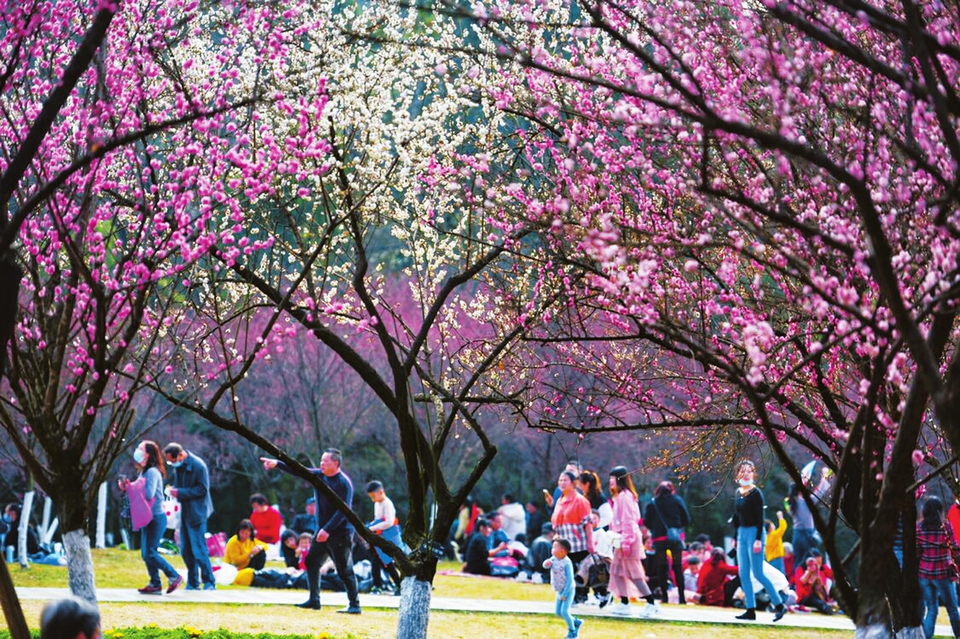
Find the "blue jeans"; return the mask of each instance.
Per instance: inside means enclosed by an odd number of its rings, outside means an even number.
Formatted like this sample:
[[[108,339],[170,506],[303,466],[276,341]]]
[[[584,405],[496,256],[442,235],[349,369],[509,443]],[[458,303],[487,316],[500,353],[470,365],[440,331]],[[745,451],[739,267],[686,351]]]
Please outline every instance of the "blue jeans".
[[[921,608],[922,626],[926,639],[931,639],[934,635],[936,619],[939,611],[938,599],[946,607],[954,636],[960,636],[960,614],[958,608],[957,583],[948,579],[935,580],[920,578],[921,594]]]
[[[187,587],[198,588],[202,577],[203,584],[216,586],[206,541],[206,521],[201,519],[200,523],[189,525],[183,521],[181,527],[181,554],[187,570]]]
[[[756,609],[756,600],[751,575],[755,576],[775,606],[780,605],[783,601],[773,585],[763,573],[762,567],[765,555],[765,544],[766,536],[764,532],[761,541],[761,547],[758,553],[753,553],[753,545],[757,538],[757,527],[739,527],[738,531],[737,546],[737,557],[741,587],[744,592],[746,609]]]
[[[570,612],[574,597],[571,592],[571,595],[562,600],[558,593],[556,599],[556,606],[555,613],[565,621],[568,628],[568,636],[575,636],[577,633],[573,617]]]
[[[176,571],[159,553],[157,549],[163,534],[167,526],[167,519],[165,513],[161,512],[152,519],[146,526],[141,529],[141,556],[146,566],[151,586],[161,587],[160,570],[171,580],[176,579],[178,575]]]

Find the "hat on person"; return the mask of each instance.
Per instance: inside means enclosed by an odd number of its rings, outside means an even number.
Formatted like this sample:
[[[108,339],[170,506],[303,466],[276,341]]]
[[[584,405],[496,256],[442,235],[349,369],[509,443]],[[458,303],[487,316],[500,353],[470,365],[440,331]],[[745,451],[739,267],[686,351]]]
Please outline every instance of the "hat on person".
[[[316,503],[316,497],[314,496],[312,496],[308,498],[306,502],[307,505],[314,504]]]
[[[543,535],[554,532],[553,531],[553,527],[551,523],[549,522],[545,522],[541,527],[541,534]]]

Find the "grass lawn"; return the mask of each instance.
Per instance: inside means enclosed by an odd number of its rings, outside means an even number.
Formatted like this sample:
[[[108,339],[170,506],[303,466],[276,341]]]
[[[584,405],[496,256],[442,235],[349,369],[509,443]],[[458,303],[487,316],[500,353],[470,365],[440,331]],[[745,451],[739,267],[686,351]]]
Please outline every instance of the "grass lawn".
[[[235,631],[308,634],[316,637],[377,639],[395,637],[397,614],[394,610],[366,609],[361,617],[336,614],[334,606],[317,612],[300,610],[289,606],[180,603],[159,601],[155,603],[104,603],[100,605],[106,630],[136,627],[152,624],[167,628],[184,626],[204,630],[227,628]],[[429,631],[431,639],[479,639],[489,637],[497,639],[539,639],[565,636],[565,625],[555,616],[439,612],[431,612]],[[627,639],[754,639],[782,639],[784,631],[773,626],[713,626],[624,619],[586,618],[581,634],[582,638]],[[438,575],[435,581],[435,596],[501,600],[552,600],[553,594],[549,586],[518,583],[506,580],[492,587],[489,580]],[[94,551],[97,586],[105,588],[135,588],[146,584],[146,573],[138,553],[108,549]],[[34,565],[22,572],[15,564],[9,566],[16,586],[67,587],[66,568]],[[806,631],[790,628],[790,639],[811,639],[851,634],[818,630]],[[21,602],[30,627],[38,627],[39,614],[44,602],[28,600]],[[184,567],[178,555],[167,559],[177,568]],[[439,569],[457,569],[453,562],[446,562]],[[106,631],[104,639],[121,639]]]

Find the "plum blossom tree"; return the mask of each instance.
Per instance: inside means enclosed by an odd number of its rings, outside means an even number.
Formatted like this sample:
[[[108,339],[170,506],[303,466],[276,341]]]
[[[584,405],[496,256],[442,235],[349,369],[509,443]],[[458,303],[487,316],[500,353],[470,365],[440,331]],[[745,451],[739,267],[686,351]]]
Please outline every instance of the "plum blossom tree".
[[[226,7],[192,1],[106,3],[66,0],[55,2],[12,3],[4,8],[0,42],[4,62],[0,80],[0,108],[4,112],[0,150],[0,225],[5,327],[10,328],[9,359],[0,407],[0,425],[16,447],[34,480],[56,500],[67,554],[70,588],[79,596],[96,601],[87,527],[87,512],[111,466],[129,445],[126,438],[133,416],[132,399],[150,377],[146,365],[160,355],[159,339],[183,293],[182,272],[215,246],[227,259],[265,245],[244,232],[245,213],[240,202],[224,197],[226,172],[239,164],[248,189],[266,188],[259,171],[277,171],[268,159],[253,157],[251,149],[261,115],[276,110],[294,123],[301,111],[317,112],[323,107],[322,80],[316,75],[296,81],[284,75],[278,61],[295,27],[285,14],[240,2]],[[242,84],[235,81],[244,68],[258,68],[257,83]],[[282,142],[258,139],[257,150],[267,155]]]
[[[557,279],[584,272],[590,281],[535,339],[553,343],[550,361],[594,380],[528,404],[531,423],[568,426],[563,396],[589,407],[574,428],[729,428],[765,440],[798,485],[802,461],[789,456],[782,442],[794,440],[837,474],[827,520],[817,519],[837,573],[844,609],[856,622],[858,636],[918,636],[916,564],[913,554],[916,468],[932,456],[919,445],[923,433],[935,427],[953,451],[960,442],[957,318],[958,190],[958,17],[953,9],[937,2],[770,2],[756,3],[492,2],[443,10],[473,15],[499,42],[485,52],[505,61],[500,83],[472,85],[505,111],[524,116],[513,133],[525,141],[520,172],[484,177],[499,197],[521,201],[555,231],[557,251],[568,248],[549,274]],[[847,570],[831,534],[841,516],[859,535],[859,572]],[[906,556],[902,569],[891,550],[901,524]]]
[[[154,385],[172,401],[249,440],[291,466],[297,475],[337,499],[283,448],[253,428],[256,413],[247,398],[258,392],[248,382],[279,362],[278,349],[290,349],[307,336],[335,354],[363,381],[365,391],[387,409],[396,432],[409,502],[403,537],[414,551],[408,557],[376,536],[363,533],[368,542],[391,551],[405,576],[397,636],[426,637],[430,592],[440,550],[458,509],[497,452],[486,431],[493,407],[512,405],[529,380],[504,376],[500,363],[525,329],[490,312],[506,300],[525,309],[531,326],[556,299],[550,290],[531,287],[537,277],[516,255],[535,252],[537,224],[505,223],[501,211],[461,205],[459,174],[472,172],[471,162],[482,162],[483,150],[501,142],[495,109],[457,91],[448,81],[456,61],[430,48],[410,49],[395,43],[422,35],[436,44],[463,42],[465,37],[455,20],[425,20],[416,12],[372,4],[338,12],[333,2],[315,6],[325,19],[303,31],[304,49],[287,61],[290,69],[323,67],[329,99],[322,118],[308,119],[288,141],[279,162],[295,168],[273,180],[271,192],[230,194],[248,199],[246,206],[271,243],[270,249],[230,259],[214,250],[215,264],[191,274],[193,305],[166,328],[165,341],[184,346],[169,350],[170,375],[159,375]],[[467,462],[450,454],[458,437],[478,440],[480,450]],[[329,158],[304,155],[299,144],[312,135],[329,147]],[[449,158],[458,172],[436,170],[442,158]],[[386,42],[371,44],[360,37],[371,33]],[[496,68],[477,66],[476,74],[495,74]],[[363,522],[349,511],[347,517],[363,532]],[[330,444],[330,426],[320,434]],[[250,323],[250,312],[264,317]]]

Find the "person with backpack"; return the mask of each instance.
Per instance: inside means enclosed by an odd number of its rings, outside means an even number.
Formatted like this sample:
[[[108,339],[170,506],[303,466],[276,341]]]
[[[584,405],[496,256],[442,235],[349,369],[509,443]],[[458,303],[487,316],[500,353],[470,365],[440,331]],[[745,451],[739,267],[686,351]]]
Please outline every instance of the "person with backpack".
[[[672,563],[674,582],[678,590],[678,603],[686,604],[683,583],[682,553],[684,548],[683,531],[691,522],[684,500],[676,494],[676,490],[672,482],[663,481],[656,487],[654,499],[647,504],[644,513],[644,521],[651,533],[656,561],[658,582],[661,588],[661,598],[664,603],[668,603],[668,589],[670,568]],[[671,557],[666,556],[669,550]]]

